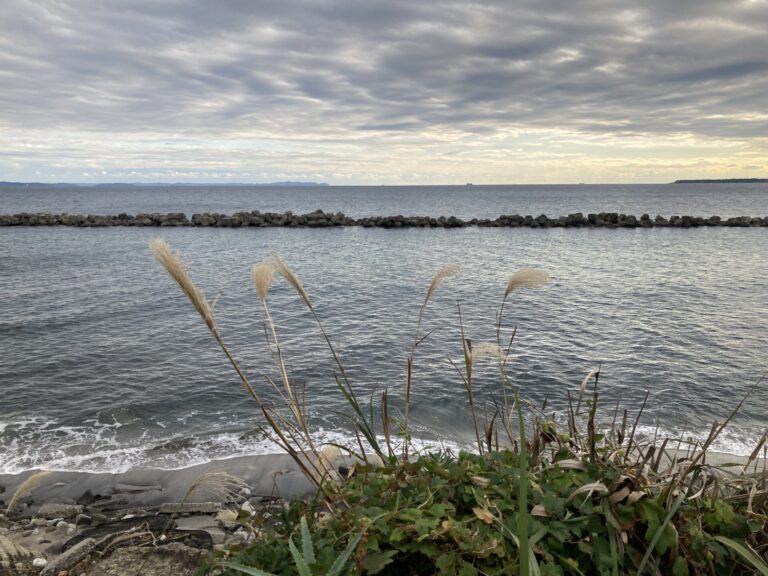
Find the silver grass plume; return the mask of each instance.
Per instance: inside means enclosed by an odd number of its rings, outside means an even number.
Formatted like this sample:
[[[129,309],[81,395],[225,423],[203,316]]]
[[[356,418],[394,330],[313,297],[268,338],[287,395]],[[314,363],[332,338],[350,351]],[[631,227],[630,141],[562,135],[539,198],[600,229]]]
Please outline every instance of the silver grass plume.
[[[600,368],[595,368],[590,371],[582,381],[579,387],[579,393],[575,413],[578,414],[581,402],[582,402],[585,390],[590,379],[595,378],[595,379],[599,376],[600,372]]]
[[[251,271],[255,288],[262,302],[266,302],[269,289],[274,281],[275,268],[270,262],[262,262],[253,266]]]
[[[225,502],[235,501],[244,488],[248,488],[248,484],[241,478],[219,470],[210,470],[205,472],[193,481],[181,501],[183,503],[196,493],[207,493]]]
[[[505,290],[504,297],[507,298],[514,290],[525,288],[541,288],[548,282],[549,276],[547,272],[539,269],[530,269],[526,268],[517,271],[510,277]]]
[[[482,360],[486,359],[501,360],[503,357],[503,352],[498,344],[490,342],[479,342],[473,344],[471,350],[471,361],[473,365]]]
[[[442,267],[434,276],[428,288],[423,305],[421,306],[426,306],[431,297],[441,282],[446,278],[457,275],[460,271],[460,267],[454,264],[449,264]]]
[[[334,465],[341,461],[342,453],[340,449],[336,446],[330,445],[326,445],[320,451],[318,457],[318,470],[323,476],[318,480],[322,481],[326,479],[337,480],[339,479],[339,474]]]
[[[294,288],[311,311],[314,311],[312,304],[307,293],[298,278],[282,257],[277,254],[272,254],[272,262],[275,270],[287,280]]]
[[[427,290],[424,301],[420,307],[413,346],[407,360],[405,382],[404,424],[403,424],[406,435],[408,430],[409,408],[411,394],[412,380],[412,371],[415,353],[417,347],[420,341],[420,329],[426,306],[434,292],[442,281],[448,277],[457,274],[459,270],[458,266],[451,264],[441,267],[433,277]],[[408,451],[408,442],[406,441],[404,445],[404,457],[407,461]]]
[[[10,514],[21,499],[33,491],[37,487],[38,487],[45,478],[51,474],[47,471],[39,471],[30,476],[18,487],[8,503],[5,513]]]
[[[219,332],[213,312],[213,308],[203,294],[192,281],[183,263],[179,252],[174,253],[163,239],[154,238],[149,241],[150,250],[153,255],[177,283],[201,316],[212,333],[218,336]]]

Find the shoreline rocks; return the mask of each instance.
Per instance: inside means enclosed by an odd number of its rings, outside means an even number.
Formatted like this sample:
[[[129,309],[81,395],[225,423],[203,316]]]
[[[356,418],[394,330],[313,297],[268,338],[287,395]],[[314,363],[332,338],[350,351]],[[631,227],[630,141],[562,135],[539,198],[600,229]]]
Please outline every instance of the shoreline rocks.
[[[407,216],[369,216],[356,219],[339,212],[334,213],[318,210],[305,214],[262,212],[255,210],[250,212],[238,212],[230,215],[215,213],[195,213],[190,219],[183,213],[148,213],[108,215],[80,215],[41,213],[0,214],[0,227],[7,226],[134,227],[206,227],[229,228],[254,227],[291,227],[320,228],[358,226],[368,228],[372,227],[389,229],[414,228],[510,227],[543,228],[648,228],[661,227],[684,228],[711,227],[768,227],[768,216],[762,217],[738,216],[724,219],[719,216],[706,217],[685,215],[673,215],[668,218],[658,215],[652,218],[647,213],[638,217],[615,212],[590,213],[585,215],[579,212],[551,219],[544,214],[534,217],[530,215],[502,215],[495,219],[483,219],[475,218],[464,220],[454,216],[447,217]]]

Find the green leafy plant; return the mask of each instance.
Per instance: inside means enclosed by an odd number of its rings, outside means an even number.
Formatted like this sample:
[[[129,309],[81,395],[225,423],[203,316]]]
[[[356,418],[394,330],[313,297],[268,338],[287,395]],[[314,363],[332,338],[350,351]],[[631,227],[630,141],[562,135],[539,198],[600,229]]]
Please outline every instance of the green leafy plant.
[[[265,534],[265,538],[240,552],[240,561],[266,569],[282,566],[283,575],[295,572],[286,568],[290,556],[290,539],[306,516],[316,545],[335,554],[338,540],[363,524],[366,528],[353,557],[357,574],[522,574],[519,519],[522,515],[530,527],[528,567],[531,574],[558,575],[689,574],[764,574],[765,564],[756,550],[766,548],[766,496],[749,506],[736,486],[723,498],[677,496],[670,506],[665,502],[663,483],[604,455],[605,444],[599,442],[596,462],[576,458],[568,449],[557,448],[552,460],[529,471],[529,507],[523,510],[518,497],[521,480],[519,454],[509,450],[488,452],[482,455],[470,452],[423,454],[418,459],[388,467],[361,466],[340,487],[336,495],[339,503],[332,515],[321,514],[324,502],[290,504],[295,512],[285,515],[285,525]]]
[[[322,574],[326,576],[341,576],[344,572],[350,558],[362,536],[362,532],[358,532],[349,542],[346,547],[335,559],[327,570],[318,565],[311,534],[310,534],[306,518],[302,516],[300,522],[300,528],[302,547],[301,552],[295,545],[292,537],[288,539],[288,546],[295,565],[296,570],[300,576],[313,576]],[[232,562],[222,562],[221,567],[253,576],[275,576],[265,571]]]

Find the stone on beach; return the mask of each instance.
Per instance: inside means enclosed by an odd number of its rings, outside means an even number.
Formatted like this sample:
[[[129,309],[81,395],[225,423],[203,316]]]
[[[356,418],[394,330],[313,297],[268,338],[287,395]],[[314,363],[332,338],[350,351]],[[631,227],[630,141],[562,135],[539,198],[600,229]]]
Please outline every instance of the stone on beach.
[[[88,538],[73,546],[50,562],[47,565],[40,573],[40,576],[49,576],[58,574],[61,570],[67,570],[79,562],[91,553],[95,547],[96,542],[93,538]]]
[[[223,504],[216,502],[210,502],[192,503],[186,502],[184,503],[163,503],[160,507],[159,512],[162,514],[213,514],[223,510]]]
[[[83,513],[84,509],[82,505],[77,505],[57,503],[47,503],[42,504],[37,513],[39,516],[50,519],[57,518],[74,518]]]

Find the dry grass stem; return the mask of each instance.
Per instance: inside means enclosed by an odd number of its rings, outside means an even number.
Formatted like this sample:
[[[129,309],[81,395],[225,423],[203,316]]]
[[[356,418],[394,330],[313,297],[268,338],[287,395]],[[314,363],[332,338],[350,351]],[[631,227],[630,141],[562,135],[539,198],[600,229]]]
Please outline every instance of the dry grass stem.
[[[575,414],[579,414],[580,405],[582,402],[585,390],[588,383],[590,379],[595,378],[599,375],[599,368],[591,370],[582,381],[579,388],[579,394],[576,407]]]
[[[274,281],[274,276],[275,270],[273,265],[268,262],[262,262],[253,266],[251,272],[255,288],[262,302],[266,302],[268,291]]]
[[[418,346],[429,334],[423,338],[420,337],[420,330],[426,305],[441,282],[448,277],[458,274],[460,268],[456,265],[452,264],[448,264],[439,269],[432,279],[426,293],[424,301],[419,310],[418,318],[412,347],[407,359],[405,382],[405,391],[404,410],[403,429],[406,440],[404,447],[404,458],[407,459],[409,446],[408,445],[409,408],[412,385],[413,368],[415,353]]]
[[[272,260],[275,270],[287,280],[294,288],[303,300],[310,310],[315,311],[306,291],[296,275],[279,254],[272,254]]]
[[[14,509],[20,500],[29,494],[37,487],[38,487],[45,478],[51,474],[47,471],[41,471],[31,475],[16,489],[7,506],[5,513],[10,514]]]
[[[167,243],[159,238],[152,238],[149,243],[151,253],[166,270],[177,283],[196,309],[205,322],[210,331],[215,335],[219,334],[218,329],[213,312],[213,308],[202,293],[192,281],[183,263],[179,252],[173,253]]]

